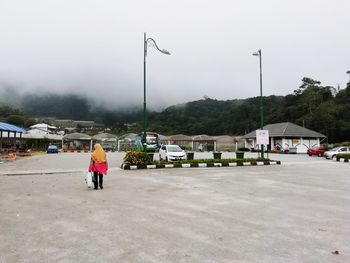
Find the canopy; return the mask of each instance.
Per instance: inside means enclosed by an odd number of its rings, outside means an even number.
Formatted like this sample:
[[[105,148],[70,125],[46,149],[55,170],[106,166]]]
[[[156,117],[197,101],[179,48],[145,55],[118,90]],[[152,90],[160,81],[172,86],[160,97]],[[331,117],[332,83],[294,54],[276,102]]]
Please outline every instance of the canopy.
[[[0,131],[12,132],[25,133],[26,131],[26,130],[17,126],[11,124],[0,122]]]
[[[63,137],[64,140],[91,140],[92,138],[88,135],[80,133],[70,133],[72,134],[68,134]]]
[[[107,141],[111,142],[112,141],[116,142],[117,141],[117,137],[115,135],[107,133],[101,133],[99,134],[98,134],[92,137],[94,140],[101,141]]]

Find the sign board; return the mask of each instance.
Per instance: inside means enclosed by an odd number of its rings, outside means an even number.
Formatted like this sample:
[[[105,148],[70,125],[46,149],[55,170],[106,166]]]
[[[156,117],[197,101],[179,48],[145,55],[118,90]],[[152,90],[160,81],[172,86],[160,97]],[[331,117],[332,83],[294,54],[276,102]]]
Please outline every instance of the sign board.
[[[292,139],[292,144],[293,146],[296,145],[300,144],[300,139]]]
[[[262,145],[269,145],[269,134],[268,130],[256,130],[256,136],[257,144]]]

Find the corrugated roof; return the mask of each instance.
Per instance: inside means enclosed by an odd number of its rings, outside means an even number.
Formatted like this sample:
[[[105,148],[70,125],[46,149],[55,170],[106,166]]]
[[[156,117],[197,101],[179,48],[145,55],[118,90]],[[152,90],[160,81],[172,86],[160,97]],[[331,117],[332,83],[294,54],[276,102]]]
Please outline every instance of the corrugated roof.
[[[223,135],[219,136],[213,136],[213,137],[216,141],[218,143],[233,143],[235,142],[235,138],[232,136],[226,135]]]
[[[158,134],[158,139],[161,141],[167,141],[168,139],[168,137],[164,135],[160,134]]]
[[[138,135],[134,133],[128,133],[126,134],[125,134],[119,137],[118,139],[121,140],[125,140],[134,141]]]
[[[81,133],[70,133],[72,134],[68,134],[63,137],[63,139],[70,140],[91,140],[92,138],[88,135]]]
[[[212,137],[207,135],[197,135],[191,138],[193,139],[191,140],[196,141],[214,141],[216,140]]]
[[[181,134],[176,134],[178,135],[173,135],[167,138],[171,141],[192,141],[192,138],[189,136],[188,136]]]
[[[315,138],[319,138],[326,137],[326,136],[322,134],[317,132],[300,126],[289,122],[284,122],[282,123],[270,124],[263,127],[264,130],[268,130],[269,132],[269,137],[302,137]],[[256,132],[255,130],[243,136],[243,138],[255,138],[256,136]]]
[[[17,126],[10,124],[2,122],[0,122],[0,129],[1,131],[12,132],[25,133],[26,131],[26,130]]]
[[[112,141],[116,141],[117,139],[118,138],[114,135],[109,133],[99,133],[101,134],[97,134],[91,138],[95,139],[93,140],[99,140],[103,141],[105,140]]]

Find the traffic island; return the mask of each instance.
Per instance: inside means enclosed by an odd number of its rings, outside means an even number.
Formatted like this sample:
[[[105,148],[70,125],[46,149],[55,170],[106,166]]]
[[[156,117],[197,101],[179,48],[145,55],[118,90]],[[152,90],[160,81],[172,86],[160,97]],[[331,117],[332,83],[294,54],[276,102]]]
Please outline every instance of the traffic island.
[[[225,162],[224,160],[218,161],[220,160],[213,162],[204,162],[182,163],[168,163],[146,164],[141,164],[135,165],[127,163],[123,163],[119,166],[125,170],[146,169],[150,169],[173,168],[198,168],[219,167],[226,167],[249,166],[254,166],[275,165],[279,165],[282,163],[279,161],[266,160],[262,161],[253,161],[255,160],[247,161]]]

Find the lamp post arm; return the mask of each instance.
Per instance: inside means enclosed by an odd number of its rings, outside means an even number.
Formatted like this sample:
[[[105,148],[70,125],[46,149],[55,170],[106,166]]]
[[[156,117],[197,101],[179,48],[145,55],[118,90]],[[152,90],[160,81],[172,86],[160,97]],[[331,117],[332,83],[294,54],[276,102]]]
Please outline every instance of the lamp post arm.
[[[153,38],[147,38],[145,42],[146,47],[148,45],[146,44],[150,41],[152,41],[156,48],[156,49],[162,53],[170,55],[170,51],[169,53],[168,51],[163,49],[162,51],[158,46],[156,42]],[[147,55],[147,50],[146,53]]]

